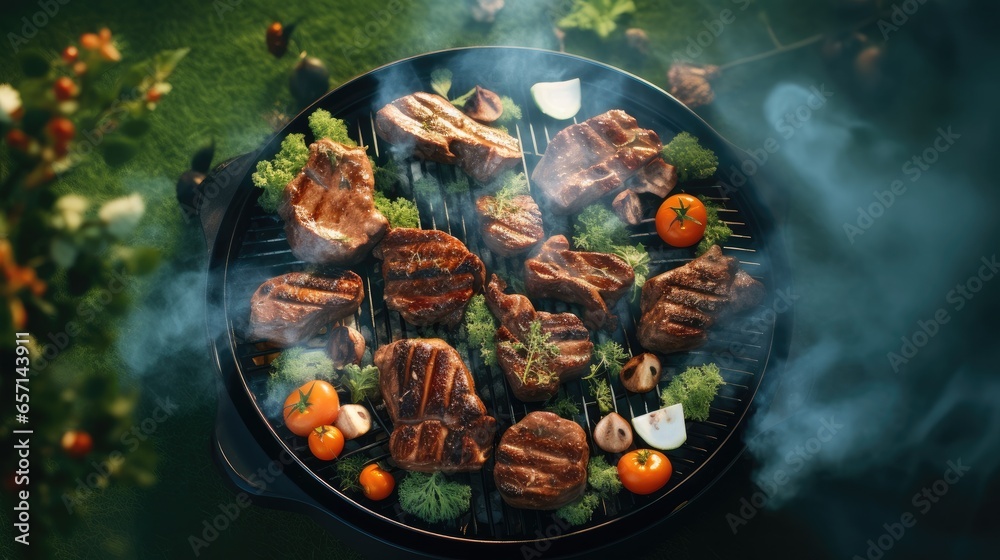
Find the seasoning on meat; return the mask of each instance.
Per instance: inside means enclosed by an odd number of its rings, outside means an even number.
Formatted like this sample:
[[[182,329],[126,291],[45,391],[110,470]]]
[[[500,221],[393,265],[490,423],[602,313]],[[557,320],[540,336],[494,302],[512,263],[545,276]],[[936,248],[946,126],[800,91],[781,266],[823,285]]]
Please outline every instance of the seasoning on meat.
[[[509,257],[529,251],[544,238],[541,213],[538,206],[530,195],[519,195],[507,200],[501,200],[494,196],[488,195],[477,198],[476,209],[479,218],[480,230],[484,242],[490,250],[499,255]]]
[[[249,340],[266,340],[281,346],[292,346],[317,334],[323,326],[355,313],[359,308],[364,298],[363,282],[358,275],[350,271],[342,271],[335,274],[323,276],[301,272],[292,272],[267,280],[254,293],[251,300]]]
[[[536,411],[530,413],[504,433],[497,449],[494,476],[497,488],[503,500],[512,507],[540,510],[556,509],[574,501],[584,493],[587,483],[587,466],[589,459],[589,450],[585,431],[577,423],[561,418],[552,412]]]
[[[691,350],[703,344],[707,339],[707,330],[721,317],[754,307],[763,299],[764,289],[761,283],[739,268],[736,258],[723,255],[718,245],[713,245],[705,254],[684,265],[661,274],[647,281],[642,290],[640,307],[642,314],[638,328],[638,339],[643,348],[656,352],[667,353]]]
[[[583,320],[587,328],[613,330],[617,324],[617,319],[609,310],[631,287],[634,282],[634,270],[618,256],[603,253],[570,251],[568,239],[561,235],[549,238],[525,263],[525,283],[528,294],[534,297],[548,297],[582,305],[585,309]]]
[[[417,92],[395,100],[378,111],[375,120],[376,133],[383,139],[390,143],[404,148],[420,158],[442,163],[455,164],[478,181],[484,183],[491,181],[502,171],[516,166],[521,160],[521,149],[517,140],[502,130],[480,124],[463,113],[441,96],[423,92]]]
[[[486,413],[486,408],[476,393],[473,378],[456,350],[440,339],[404,339],[379,348],[374,355],[374,362],[380,371],[380,390],[394,426],[388,444],[392,458],[401,468],[422,472],[454,472],[479,470],[491,455],[497,421]]]
[[[382,272],[385,283],[384,296],[388,308],[399,312],[408,323],[419,326],[435,324],[456,325],[461,321],[466,305],[473,295],[482,289],[485,279],[485,267],[480,259],[469,251],[461,241],[441,231],[409,228],[392,228],[374,251],[376,257],[382,260]]]
[[[374,206],[374,177],[370,161],[363,148],[346,146],[328,139],[322,139],[310,145],[310,155],[306,166],[284,189],[278,212],[285,223],[285,231],[294,256],[307,262],[340,266],[348,266],[361,261],[382,237],[388,227],[388,221]]]

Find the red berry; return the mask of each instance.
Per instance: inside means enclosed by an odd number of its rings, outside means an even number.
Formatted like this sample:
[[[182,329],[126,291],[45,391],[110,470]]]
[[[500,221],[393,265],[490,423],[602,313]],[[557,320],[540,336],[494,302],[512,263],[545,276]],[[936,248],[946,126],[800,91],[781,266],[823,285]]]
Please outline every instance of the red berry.
[[[77,59],[79,54],[79,50],[76,46],[70,45],[65,48],[62,52],[62,59],[66,64],[70,64],[74,63]]]
[[[162,93],[154,87],[149,89],[146,94],[146,100],[151,103],[155,103],[159,101],[162,97]]]
[[[89,433],[79,430],[74,431],[67,431],[63,436],[61,442],[62,449],[70,456],[76,458],[81,458],[89,454],[93,447],[93,440]]]
[[[73,138],[75,134],[75,126],[70,120],[64,117],[55,117],[48,122],[47,130],[55,142],[67,142]]]
[[[11,129],[6,136],[6,142],[13,148],[22,151],[27,151],[30,143],[30,140],[26,134],[20,129]]]
[[[65,101],[71,99],[77,95],[78,91],[78,86],[68,77],[64,76],[57,79],[54,84],[54,92],[57,99],[61,101]]]

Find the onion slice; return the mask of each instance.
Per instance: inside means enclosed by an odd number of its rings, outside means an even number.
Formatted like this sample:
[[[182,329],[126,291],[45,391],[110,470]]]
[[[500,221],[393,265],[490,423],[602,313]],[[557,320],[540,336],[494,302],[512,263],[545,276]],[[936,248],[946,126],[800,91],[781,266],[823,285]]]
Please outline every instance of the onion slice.
[[[573,118],[581,109],[581,83],[579,77],[571,80],[560,82],[540,82],[533,85],[530,89],[532,97],[536,104],[543,113],[558,120],[565,120]]]
[[[686,430],[682,404],[678,403],[662,409],[657,410],[647,414],[635,417],[632,421],[636,434],[652,447],[662,450],[671,450],[680,447],[686,440]]]

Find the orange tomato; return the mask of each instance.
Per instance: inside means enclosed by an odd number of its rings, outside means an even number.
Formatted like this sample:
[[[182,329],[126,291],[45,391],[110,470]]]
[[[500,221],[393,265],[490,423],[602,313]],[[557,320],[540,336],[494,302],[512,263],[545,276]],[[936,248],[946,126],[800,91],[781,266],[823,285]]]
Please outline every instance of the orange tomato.
[[[79,51],[77,47],[70,45],[63,50],[61,54],[63,61],[67,64],[72,64],[77,60],[79,55]]]
[[[308,445],[310,450],[314,456],[322,460],[334,460],[342,451],[345,444],[345,439],[343,434],[337,427],[330,425],[324,425],[314,429],[309,433],[308,440]]]
[[[377,501],[387,498],[392,492],[395,486],[395,481],[392,474],[384,470],[376,463],[364,467],[359,477],[359,482],[362,487],[364,495],[368,498]]]
[[[47,131],[56,142],[68,142],[75,136],[75,125],[68,119],[64,117],[55,117],[48,122]]]
[[[63,76],[56,80],[53,87],[56,99],[60,101],[66,101],[76,96],[78,92],[78,87],[69,77]]]
[[[321,380],[306,382],[290,394],[285,401],[283,411],[283,416],[285,424],[294,434],[305,437],[318,426],[331,425],[336,421],[340,407],[339,397],[334,387],[328,382]]]
[[[77,431],[68,431],[63,434],[61,441],[61,446],[66,453],[71,456],[77,458],[81,458],[87,455],[93,449],[93,440],[89,433],[85,431],[75,430]]]
[[[655,222],[657,233],[667,243],[675,247],[688,247],[694,245],[703,237],[707,221],[707,211],[703,203],[694,196],[687,194],[677,194],[666,199],[657,211]]]
[[[668,458],[661,452],[648,449],[640,449],[631,451],[622,456],[617,465],[619,477],[624,487],[633,493],[643,495],[652,493],[662,488],[667,482],[672,474],[672,466]]]

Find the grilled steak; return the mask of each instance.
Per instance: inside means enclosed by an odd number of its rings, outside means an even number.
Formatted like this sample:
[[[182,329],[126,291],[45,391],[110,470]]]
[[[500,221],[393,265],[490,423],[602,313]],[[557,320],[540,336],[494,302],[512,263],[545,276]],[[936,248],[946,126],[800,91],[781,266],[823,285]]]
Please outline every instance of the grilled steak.
[[[521,151],[518,141],[505,132],[476,122],[457,109],[447,100],[437,95],[423,92],[416,92],[393,101],[377,112],[375,121],[376,133],[386,141],[412,151],[418,157],[436,162],[459,165],[462,170],[480,182],[489,182],[504,170],[516,166],[521,160]]]
[[[278,212],[285,223],[285,232],[293,253],[298,258],[308,262],[346,266],[359,262],[383,236],[388,226],[388,221],[374,206],[374,177],[370,162],[364,149],[359,147],[352,148],[325,138],[310,145],[310,155],[306,166],[284,189]]]
[[[525,263],[525,283],[528,294],[534,297],[549,297],[572,303],[576,303],[585,306],[584,323],[588,328],[614,330],[618,320],[609,309],[634,284],[634,271],[626,262],[617,256],[602,253],[571,251],[566,237],[559,235],[549,238]]]
[[[533,198],[529,195],[519,195],[507,202],[498,202],[495,196],[482,196],[477,200],[476,210],[479,217],[480,229],[484,242],[491,251],[502,256],[513,256],[526,252],[543,240],[544,236],[541,213]]]
[[[551,141],[531,176],[549,201],[552,211],[557,214],[568,214],[576,212],[606,195],[617,193],[626,186],[626,182],[657,156],[662,148],[661,140],[654,131],[639,128],[635,119],[622,110],[612,110],[560,131]]]
[[[301,272],[293,272],[269,279],[260,286],[252,296],[249,334],[247,338],[254,340],[266,340],[282,346],[290,346],[314,336],[323,326],[355,313],[359,308],[364,298],[363,282],[358,275],[350,271],[341,271],[335,275],[323,276]]]
[[[582,428],[573,421],[563,419],[551,412],[536,411],[530,413],[504,433],[497,450],[494,476],[497,488],[504,501],[512,507],[540,510],[556,509],[572,502],[581,496],[586,489],[589,452],[586,435]]]
[[[737,259],[723,255],[718,245],[714,245],[703,255],[684,265],[652,278],[643,286],[640,306],[642,313],[638,329],[638,338],[642,347],[648,350],[667,353],[691,350],[707,341],[707,331],[720,317],[756,306],[764,297],[763,285],[738,268]]]
[[[535,402],[547,400],[557,392],[559,383],[578,378],[586,370],[591,358],[593,345],[589,338],[589,332],[577,316],[570,313],[555,314],[536,311],[527,297],[517,294],[505,294],[506,283],[494,274],[485,291],[487,303],[494,315],[500,319],[501,325],[497,332],[497,359],[515,396],[524,402]],[[552,378],[543,381],[533,377],[525,379],[524,373],[526,354],[515,350],[511,344],[524,339],[530,328],[531,322],[536,320],[540,322],[542,332],[549,335],[549,341],[557,346],[559,354],[541,367],[555,374]]]
[[[404,469],[423,472],[453,472],[478,470],[491,455],[496,427],[496,419],[487,415],[484,405],[475,392],[474,380],[456,350],[440,339],[404,339],[379,348],[374,355],[374,363],[380,371],[380,389],[394,427],[389,439],[389,448],[393,460]]]
[[[649,193],[661,198],[665,198],[677,184],[677,175],[675,167],[667,163],[661,158],[654,158],[627,181],[626,187],[636,193]]]
[[[459,240],[441,231],[406,228],[392,228],[375,249],[375,256],[383,260],[382,273],[385,281],[384,296],[388,307],[400,313],[408,323],[419,326],[440,323],[448,325],[458,325],[470,298],[482,288],[485,280],[485,267],[480,259],[469,251]]]

